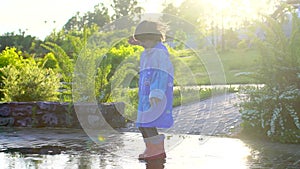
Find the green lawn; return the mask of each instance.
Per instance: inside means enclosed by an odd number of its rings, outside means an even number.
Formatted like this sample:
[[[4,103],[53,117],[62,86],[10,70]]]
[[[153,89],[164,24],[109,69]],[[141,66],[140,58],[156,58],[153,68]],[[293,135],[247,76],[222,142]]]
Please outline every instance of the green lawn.
[[[188,85],[197,85],[210,84],[210,80],[209,75],[211,75],[211,78],[218,78],[225,74],[226,82],[228,84],[236,84],[259,83],[248,76],[241,75],[235,76],[244,72],[255,72],[257,69],[259,54],[258,50],[240,50],[236,49],[234,50],[226,51],[222,53],[218,53],[213,51],[199,51],[199,57],[192,51],[188,52],[184,52],[180,51],[172,53],[174,56],[172,61],[174,65],[175,71],[175,80],[177,84]],[[220,65],[222,66],[214,69],[217,70],[222,70],[222,72],[218,71],[218,73],[212,72],[211,70],[214,70],[213,66],[218,66]],[[204,63],[203,58],[212,58],[210,59],[206,59],[213,63],[202,64]],[[219,83],[223,83],[221,79]],[[207,73],[209,69],[211,72]],[[217,61],[220,64],[216,64]]]

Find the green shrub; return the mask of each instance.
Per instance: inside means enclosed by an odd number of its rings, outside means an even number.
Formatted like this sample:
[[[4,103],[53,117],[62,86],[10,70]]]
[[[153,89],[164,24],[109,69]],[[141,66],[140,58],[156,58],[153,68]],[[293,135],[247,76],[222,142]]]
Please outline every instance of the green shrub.
[[[1,68],[1,72],[2,72],[4,76],[2,76],[3,80],[4,86],[2,90],[4,94],[3,102],[4,101],[8,102],[13,101],[55,101],[59,99],[57,98],[59,85],[59,80],[56,74],[50,69],[45,69],[38,67],[34,60],[24,60],[22,66],[18,67],[11,65]]]
[[[58,62],[53,53],[49,52],[51,53],[46,54],[44,58],[40,61],[42,61],[43,68],[50,68],[54,70],[58,70],[59,68]]]
[[[7,67],[5,66],[11,65],[19,67],[21,64],[23,60],[22,53],[21,51],[17,51],[17,49],[16,48],[12,48],[6,47],[0,54],[0,68]],[[0,77],[0,84],[0,89],[3,89],[4,83],[3,85],[3,81]],[[4,96],[3,91],[0,91],[0,99],[3,99]],[[0,76],[1,78],[3,75],[3,74],[0,70]]]
[[[109,77],[111,77],[117,70],[119,68],[123,65],[123,63],[128,61],[129,60],[139,60],[140,55],[143,50],[143,48],[138,46],[134,46],[118,45],[117,43],[117,45],[111,48],[106,54],[108,61],[112,66],[112,69]]]
[[[243,127],[246,134],[262,137],[265,137],[275,141],[286,143],[300,143],[300,125],[299,121],[300,113],[300,78],[299,74],[300,70],[300,22],[298,18],[294,16],[293,23],[293,32],[291,37],[287,37],[282,30],[282,25],[278,22],[270,18],[267,18],[267,24],[263,24],[261,25],[266,34],[266,38],[264,41],[258,40],[257,43],[261,53],[260,63],[256,77],[261,83],[265,84],[265,86],[261,88],[249,88],[244,91],[247,97],[244,102],[240,104],[241,109],[240,110],[244,122]]]
[[[23,60],[22,53],[21,51],[17,51],[17,49],[16,48],[12,48],[6,47],[5,50],[3,50],[0,54],[0,68],[4,67],[8,65],[17,65],[21,64],[22,60]]]
[[[300,143],[300,130],[299,116],[300,108],[299,104],[300,96],[300,90],[294,86],[288,86],[284,91],[280,91],[275,88],[271,89],[267,87],[259,88],[249,88],[242,93],[247,94],[247,100],[240,104],[241,108],[240,111],[242,114],[242,118],[244,122],[243,126],[244,132],[255,137],[270,138],[271,140],[278,141],[285,143]]]

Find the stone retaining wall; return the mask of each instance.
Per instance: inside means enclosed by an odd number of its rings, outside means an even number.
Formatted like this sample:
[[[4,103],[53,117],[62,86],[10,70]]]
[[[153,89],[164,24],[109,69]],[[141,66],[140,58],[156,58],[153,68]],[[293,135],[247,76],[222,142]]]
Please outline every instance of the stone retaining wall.
[[[7,103],[0,103],[0,126],[23,127],[53,127],[76,128],[81,128],[81,124],[79,123],[77,115],[73,104],[66,103],[52,102],[9,102]],[[104,123],[100,120],[104,118],[105,120],[111,127],[116,128],[125,127],[126,123],[126,119],[122,115],[124,112],[125,103],[117,102],[115,103],[107,103],[95,105],[100,109],[94,107],[94,111],[88,111],[83,115],[89,119],[93,120],[87,120],[88,127],[92,128],[99,127],[99,123]],[[75,106],[78,107],[78,105]]]

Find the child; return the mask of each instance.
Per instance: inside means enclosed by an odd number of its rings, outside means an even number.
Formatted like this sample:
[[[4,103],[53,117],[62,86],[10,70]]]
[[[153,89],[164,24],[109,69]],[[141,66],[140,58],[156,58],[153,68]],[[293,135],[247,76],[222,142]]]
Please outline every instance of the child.
[[[136,124],[142,134],[146,147],[144,153],[139,155],[139,160],[146,160],[160,158],[165,158],[166,156],[164,148],[164,140],[165,136],[162,134],[158,134],[157,128],[170,128],[173,123],[172,111],[173,91],[173,67],[169,57],[168,49],[161,43],[164,39],[163,28],[159,23],[150,21],[142,21],[136,28],[132,39],[128,42],[135,45],[141,45],[145,49],[141,55],[140,63],[139,94],[138,112]]]

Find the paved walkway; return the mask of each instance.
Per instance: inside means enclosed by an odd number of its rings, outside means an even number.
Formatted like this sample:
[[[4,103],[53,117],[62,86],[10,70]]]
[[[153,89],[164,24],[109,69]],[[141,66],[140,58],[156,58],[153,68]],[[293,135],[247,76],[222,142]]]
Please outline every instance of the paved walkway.
[[[174,124],[172,128],[165,130],[160,130],[167,133],[182,134],[188,134],[216,136],[224,135],[231,136],[235,134],[239,131],[240,127],[239,127],[242,121],[241,116],[239,112],[239,108],[237,106],[241,101],[237,93],[229,93],[225,95],[214,96],[215,97],[198,102],[173,108]],[[134,126],[134,124],[129,124],[129,127],[125,129],[122,129],[122,131],[133,131],[137,132],[137,130]]]
[[[179,132],[179,133],[207,135],[231,135],[234,130],[232,129],[238,128],[241,122],[241,116],[238,109],[237,105],[240,101],[236,93],[231,93],[224,95],[218,96],[205,100],[196,103],[174,108],[174,114],[175,120],[174,127],[170,131],[175,133]]]

